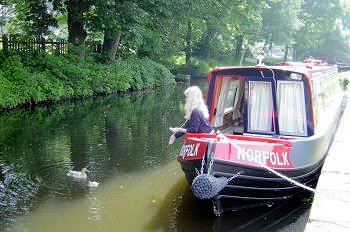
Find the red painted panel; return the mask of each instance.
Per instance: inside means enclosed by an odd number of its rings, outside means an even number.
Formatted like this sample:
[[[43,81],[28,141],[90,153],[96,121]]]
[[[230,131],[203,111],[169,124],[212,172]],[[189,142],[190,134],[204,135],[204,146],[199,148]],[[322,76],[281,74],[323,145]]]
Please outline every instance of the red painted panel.
[[[186,138],[184,143],[178,155],[178,160],[191,160],[202,159],[206,151],[206,149],[208,142],[207,140],[204,140],[196,138]]]
[[[239,141],[235,142],[236,146],[225,141],[223,142],[217,142],[214,147],[214,159],[226,161],[248,165],[260,167],[261,165],[260,163],[274,169],[290,169],[295,168],[290,159],[290,147],[284,145],[279,143],[275,143],[249,142]]]
[[[295,168],[290,159],[291,142],[289,140],[272,138],[250,136],[244,135],[227,135],[226,139],[216,140],[216,134],[203,134],[199,133],[193,134],[187,133],[185,137],[185,141],[178,155],[178,160],[191,160],[202,159],[205,153],[207,145],[209,140],[215,140],[212,150],[214,153],[214,159],[219,160],[241,164],[259,167],[261,166],[260,162],[264,165],[274,169],[291,169]]]

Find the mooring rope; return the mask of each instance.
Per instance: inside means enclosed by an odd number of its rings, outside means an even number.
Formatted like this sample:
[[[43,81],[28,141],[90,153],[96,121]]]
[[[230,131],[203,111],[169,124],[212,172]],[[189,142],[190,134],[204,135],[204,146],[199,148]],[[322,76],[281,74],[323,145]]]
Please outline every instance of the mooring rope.
[[[350,203],[350,201],[345,200],[340,198],[335,197],[310,187],[298,182],[291,178],[278,172],[275,170],[269,167],[260,161],[261,162],[255,162],[270,172],[278,176],[295,185],[309,191],[313,193],[317,193],[327,197],[330,198],[340,201],[348,203]],[[224,135],[220,132],[218,134],[218,139],[224,139],[231,144],[239,151],[241,150],[241,147],[235,143],[233,139],[230,139]]]

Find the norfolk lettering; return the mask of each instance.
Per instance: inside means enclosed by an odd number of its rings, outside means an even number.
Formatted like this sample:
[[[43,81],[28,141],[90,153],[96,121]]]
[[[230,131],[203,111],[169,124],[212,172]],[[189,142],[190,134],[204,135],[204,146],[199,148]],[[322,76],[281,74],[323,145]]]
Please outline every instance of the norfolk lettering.
[[[197,144],[193,144],[183,145],[181,150],[179,154],[179,156],[184,157],[190,157],[197,156],[199,145],[200,147],[200,143],[195,143]]]
[[[260,163],[267,165],[267,161],[269,161],[271,165],[278,166],[286,166],[290,165],[290,163],[288,159],[288,153],[286,152],[281,152],[263,151],[255,149],[249,148],[242,148],[238,150],[237,159],[239,160]]]

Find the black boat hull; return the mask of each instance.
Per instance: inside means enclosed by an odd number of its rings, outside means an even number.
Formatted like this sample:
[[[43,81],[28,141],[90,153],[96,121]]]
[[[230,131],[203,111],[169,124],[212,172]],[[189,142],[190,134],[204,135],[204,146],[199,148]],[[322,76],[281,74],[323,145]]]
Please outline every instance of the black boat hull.
[[[276,175],[261,167],[254,167],[217,160],[215,160],[212,165],[210,174],[216,177],[221,177],[223,176],[229,178],[235,174],[240,173],[237,177],[231,180],[227,186],[223,189],[212,199],[214,208],[214,212],[216,215],[220,215],[224,212],[233,211],[265,205],[273,204],[279,202],[289,200],[293,198],[310,192],[300,187],[295,185],[283,178]],[[312,188],[316,187],[317,182],[324,162],[324,158],[318,162],[308,167],[291,170],[279,170],[278,172],[299,183]],[[201,160],[193,160],[191,161],[181,161],[180,163],[183,170],[187,180],[191,185],[193,180],[197,175],[196,169],[201,170]],[[208,165],[206,165],[205,170]]]

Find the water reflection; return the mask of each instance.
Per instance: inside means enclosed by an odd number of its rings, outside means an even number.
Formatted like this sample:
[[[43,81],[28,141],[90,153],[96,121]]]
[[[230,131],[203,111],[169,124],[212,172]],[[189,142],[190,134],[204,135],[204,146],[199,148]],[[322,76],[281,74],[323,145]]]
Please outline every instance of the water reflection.
[[[263,211],[249,211],[217,218],[212,215],[211,203],[195,200],[175,158],[182,141],[177,141],[171,146],[167,145],[170,126],[179,125],[183,120],[183,92],[186,86],[177,85],[147,92],[127,95],[102,97],[47,107],[39,107],[32,110],[19,110],[6,113],[0,117],[0,230],[9,231],[181,231],[239,231],[242,220],[249,224],[255,218],[265,218]],[[79,170],[86,166],[90,171],[87,181],[73,179],[66,176],[69,169]],[[99,188],[92,188],[87,185],[88,180],[99,182]]]
[[[11,189],[7,181],[9,176],[19,179],[24,174],[35,190],[35,196],[41,201],[52,198],[74,199],[84,197],[90,191],[85,182],[77,182],[66,176],[69,169],[79,170],[87,166],[91,172],[88,179],[102,183],[113,177],[155,168],[174,160],[177,148],[168,148],[167,141],[169,134],[167,127],[182,120],[177,106],[182,97],[176,98],[183,93],[183,86],[168,86],[167,88],[141,93],[122,96],[112,96],[47,107],[39,107],[32,111],[20,110],[9,112],[0,117],[0,154],[1,186],[1,216],[0,223],[4,224],[22,213],[20,208],[31,208],[32,199],[25,200],[24,205],[5,201],[5,195],[9,200],[18,201],[19,195],[9,194]],[[17,183],[25,195],[31,196],[32,188],[25,188]],[[7,171],[10,166],[12,171]]]
[[[303,231],[308,218],[311,203],[311,199],[309,195],[301,196],[291,201],[279,204],[260,207],[234,212],[228,212],[219,217],[214,216],[211,201],[206,201],[195,199],[184,177],[174,184],[166,195],[159,208],[159,210],[146,225],[147,231],[170,231],[193,232],[203,232],[207,231],[216,232],[239,231],[245,232],[250,231],[281,231],[279,232]]]

